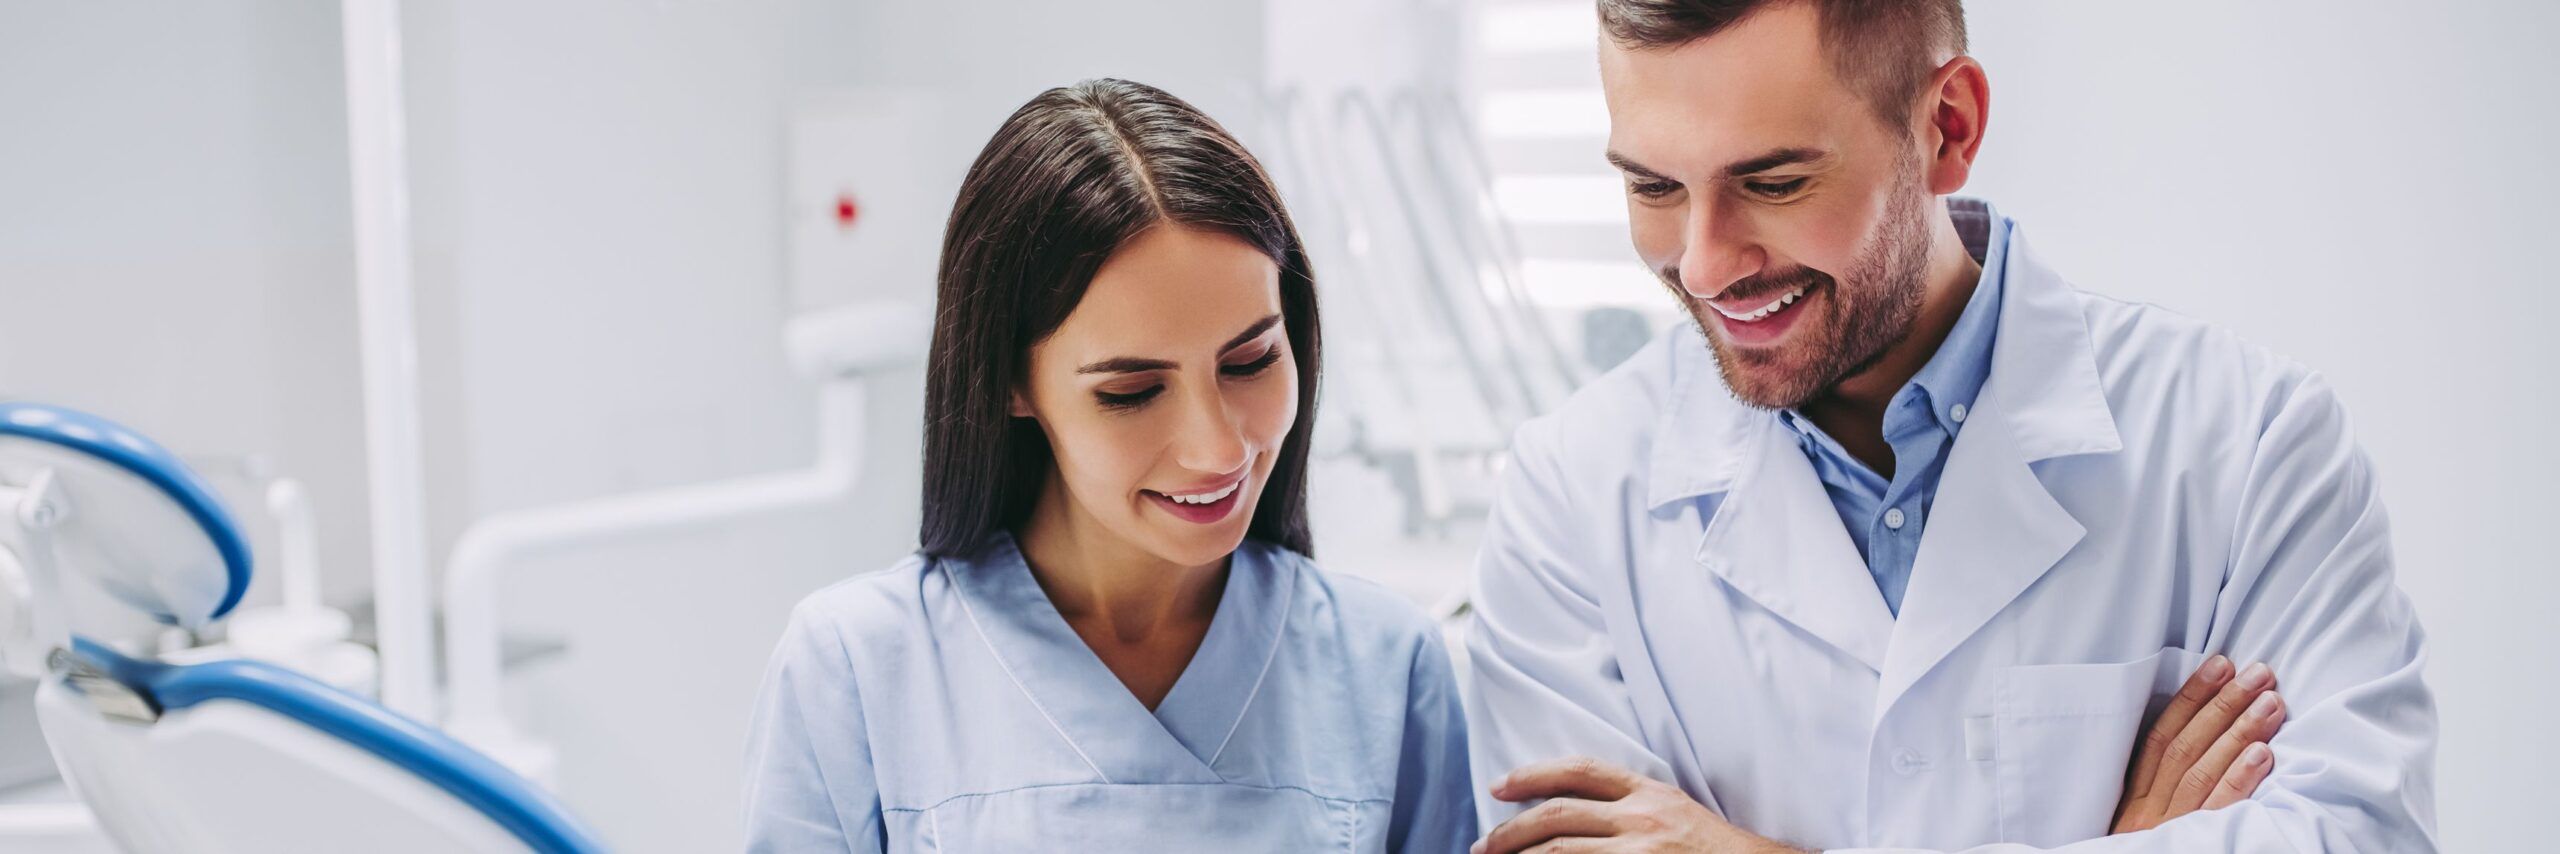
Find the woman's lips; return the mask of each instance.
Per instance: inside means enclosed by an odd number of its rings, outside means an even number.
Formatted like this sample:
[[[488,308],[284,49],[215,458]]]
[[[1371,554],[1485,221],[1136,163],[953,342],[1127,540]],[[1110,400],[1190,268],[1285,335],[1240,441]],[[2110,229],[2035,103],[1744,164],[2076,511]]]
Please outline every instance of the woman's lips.
[[[1142,490],[1142,494],[1150,501],[1167,512],[1186,521],[1204,524],[1218,522],[1228,517],[1241,502],[1250,476],[1240,477],[1222,488],[1184,494],[1181,499],[1155,490]]]

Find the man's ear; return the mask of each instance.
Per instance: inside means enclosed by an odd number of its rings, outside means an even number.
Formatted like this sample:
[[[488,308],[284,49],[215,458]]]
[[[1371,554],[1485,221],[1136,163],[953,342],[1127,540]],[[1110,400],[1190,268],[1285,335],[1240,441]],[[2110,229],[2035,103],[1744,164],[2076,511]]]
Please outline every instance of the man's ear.
[[[1931,145],[1926,166],[1928,190],[1934,195],[1949,195],[1963,188],[1983,139],[1988,117],[1988,83],[1982,66],[1971,57],[1959,55],[1948,61],[1932,75],[1924,104],[1927,125],[1921,139]]]

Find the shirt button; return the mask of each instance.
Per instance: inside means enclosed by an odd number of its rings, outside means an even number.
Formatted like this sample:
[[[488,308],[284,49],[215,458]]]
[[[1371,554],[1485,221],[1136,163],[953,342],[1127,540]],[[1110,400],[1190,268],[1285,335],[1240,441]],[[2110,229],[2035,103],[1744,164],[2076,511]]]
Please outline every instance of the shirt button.
[[[1899,530],[1905,525],[1905,514],[1898,508],[1890,508],[1884,513],[1883,520],[1888,529]]]
[[[1962,423],[1966,418],[1969,411],[1966,405],[1960,403],[1952,406],[1950,410],[1950,418],[1957,423]]]
[[[1906,776],[1915,775],[1927,769],[1929,765],[1927,759],[1917,752],[1907,748],[1898,752],[1892,759],[1891,764],[1895,771]]]

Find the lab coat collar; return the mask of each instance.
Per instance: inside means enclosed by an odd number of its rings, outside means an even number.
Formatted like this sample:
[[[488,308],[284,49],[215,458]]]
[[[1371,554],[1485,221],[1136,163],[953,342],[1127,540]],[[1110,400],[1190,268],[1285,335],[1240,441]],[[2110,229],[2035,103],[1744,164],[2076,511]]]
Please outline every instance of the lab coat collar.
[[[1923,538],[1900,621],[1888,610],[1810,464],[1773,414],[1740,404],[1724,389],[1710,353],[1694,331],[1675,343],[1674,400],[1656,436],[1648,496],[1653,506],[1725,492],[1700,541],[1696,559],[1732,587],[1883,675],[1878,713],[2044,573],[2086,533],[2039,482],[2030,464],[2065,455],[2120,450],[2076,292],[2029,253],[2023,235],[2012,230],[2006,246],[2004,294],[1991,374],[1950,455]]]
[[[2006,250],[2002,312],[1984,395],[1999,394],[2002,412],[2022,461],[2033,463],[2064,456],[2117,452],[2123,447],[2097,366],[2094,347],[2079,292],[2031,251],[2023,229],[2011,224]]]

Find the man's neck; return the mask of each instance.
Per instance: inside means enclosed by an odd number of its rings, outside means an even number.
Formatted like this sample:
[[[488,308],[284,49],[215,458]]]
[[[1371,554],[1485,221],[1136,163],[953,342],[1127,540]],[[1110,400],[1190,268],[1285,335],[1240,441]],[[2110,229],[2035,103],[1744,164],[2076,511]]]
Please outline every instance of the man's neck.
[[[1890,479],[1894,470],[1893,450],[1883,437],[1883,419],[1894,397],[1930,360],[1943,344],[1973,295],[1982,271],[1955,228],[1952,218],[1941,210],[1932,229],[1930,259],[1922,306],[1909,334],[1868,369],[1839,382],[1831,390],[1797,408],[1860,462]]]

